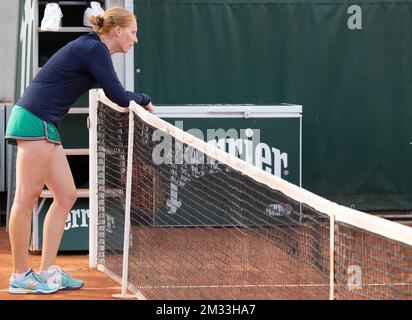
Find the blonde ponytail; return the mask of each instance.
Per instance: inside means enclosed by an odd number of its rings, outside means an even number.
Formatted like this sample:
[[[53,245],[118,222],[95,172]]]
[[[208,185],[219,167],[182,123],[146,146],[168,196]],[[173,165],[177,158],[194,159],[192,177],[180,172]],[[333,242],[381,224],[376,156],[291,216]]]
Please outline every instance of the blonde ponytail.
[[[94,27],[94,31],[101,35],[109,34],[114,27],[119,26],[123,28],[128,26],[136,20],[136,18],[134,14],[128,10],[124,8],[118,7],[114,7],[105,11],[103,16],[93,16],[89,17],[89,21],[91,22]]]

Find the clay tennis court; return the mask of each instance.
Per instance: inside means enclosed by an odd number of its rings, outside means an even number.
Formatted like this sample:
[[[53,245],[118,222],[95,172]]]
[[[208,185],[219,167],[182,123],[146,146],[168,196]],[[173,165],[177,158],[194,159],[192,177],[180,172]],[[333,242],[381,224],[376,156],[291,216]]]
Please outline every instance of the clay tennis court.
[[[298,227],[294,236],[298,236],[300,245],[280,248],[254,232],[246,231],[236,234],[229,228],[207,228],[201,230],[194,228],[140,228],[132,226],[133,243],[129,255],[129,282],[137,286],[147,299],[153,300],[164,299],[228,299],[273,300],[328,299],[329,289],[327,260],[318,255],[314,255],[313,247],[306,245],[314,241],[306,228]],[[112,294],[121,293],[121,286],[104,273],[89,267],[89,257],[87,253],[59,254],[57,262],[67,272],[85,281],[85,287],[75,291],[61,291],[48,295],[13,295],[8,293],[8,284],[12,263],[8,235],[4,228],[0,228],[0,300],[114,300]],[[404,292],[398,298],[402,299],[410,297],[412,287],[408,279],[410,274],[398,274],[404,283],[400,286],[394,284],[392,279],[381,286],[383,291],[392,290]],[[105,254],[105,265],[120,276],[122,265],[122,256],[119,252],[113,251]],[[361,299],[365,298],[340,286],[335,288],[339,298],[350,299]],[[280,244],[292,235],[272,229],[268,231]],[[29,254],[32,267],[38,268],[40,261],[40,254]],[[327,243],[318,238],[316,242],[324,244],[318,253],[327,254]],[[218,250],[224,242],[227,250]],[[374,283],[372,287],[374,292],[378,284]],[[314,264],[308,265],[307,260],[312,260]],[[191,251],[195,247],[197,252]]]
[[[234,238],[230,230],[219,229],[212,232],[200,232],[194,229],[164,228],[143,229],[133,228],[133,237],[143,239],[143,246],[131,248],[130,255],[134,265],[142,274],[131,274],[129,280],[133,283],[138,280],[142,285],[142,291],[148,299],[161,299],[171,294],[180,299],[198,299],[202,298],[225,299],[234,295],[243,299],[304,299],[309,289],[311,299],[326,299],[328,290],[327,280],[309,267],[302,266],[299,273],[294,273],[293,280],[300,280],[300,286],[287,286],[288,277],[284,274],[296,269],[298,261],[290,261],[290,256],[280,250],[275,250],[267,241],[248,235],[248,242],[242,241],[238,236]],[[88,253],[59,254],[57,262],[66,271],[75,277],[85,281],[85,287],[75,291],[61,291],[47,295],[13,295],[8,293],[8,283],[12,265],[9,239],[5,228],[0,228],[0,300],[110,300],[113,294],[120,293],[122,287],[105,274],[89,267]],[[188,249],[184,241],[189,241],[199,249],[210,254],[203,257],[203,264],[196,260],[196,256],[191,256],[183,251]],[[231,238],[229,245],[229,255],[224,255],[205,246],[215,246]],[[106,266],[121,266],[121,255],[106,255]],[[32,267],[38,268],[41,256],[32,252],[29,256]],[[161,287],[150,287],[146,279],[155,280]],[[216,283],[210,284],[210,279],[216,277]],[[248,265],[242,259],[246,257],[250,260]],[[143,250],[150,246],[152,250]],[[217,263],[222,269],[216,268]]]
[[[9,239],[6,231],[3,226],[0,230],[0,300],[91,300],[106,300],[113,299],[111,294],[120,293],[120,286],[104,274],[94,269],[89,268],[88,253],[68,255],[70,254],[59,255],[57,262],[63,269],[75,277],[84,280],[86,286],[80,290],[70,291],[59,291],[55,293],[47,295],[32,295],[28,294],[22,295],[13,295],[8,293],[9,278],[12,271],[12,259]],[[40,264],[40,255],[29,254],[31,264],[37,272]]]
[[[216,227],[193,228],[147,227],[132,227],[133,243],[129,253],[130,283],[139,284],[140,291],[149,299],[230,299],[257,300],[300,299],[328,299],[329,286],[325,264],[328,260],[321,257],[316,259],[307,244],[311,241],[288,241],[291,237],[308,238],[308,232],[302,228],[284,230],[269,228],[257,230]],[[106,257],[106,265],[118,259],[118,256]],[[319,270],[304,261],[311,260],[319,265]]]

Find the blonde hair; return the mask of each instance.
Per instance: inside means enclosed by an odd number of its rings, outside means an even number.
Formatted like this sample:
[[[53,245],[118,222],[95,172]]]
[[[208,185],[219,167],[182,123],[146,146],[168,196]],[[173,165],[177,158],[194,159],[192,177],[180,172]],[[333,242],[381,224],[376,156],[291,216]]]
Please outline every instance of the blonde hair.
[[[105,34],[109,34],[114,27],[118,26],[123,27],[128,27],[132,23],[137,20],[135,15],[127,9],[119,7],[112,7],[104,12],[104,16],[93,16],[89,17],[89,21],[91,22],[94,27],[94,31],[100,35]]]

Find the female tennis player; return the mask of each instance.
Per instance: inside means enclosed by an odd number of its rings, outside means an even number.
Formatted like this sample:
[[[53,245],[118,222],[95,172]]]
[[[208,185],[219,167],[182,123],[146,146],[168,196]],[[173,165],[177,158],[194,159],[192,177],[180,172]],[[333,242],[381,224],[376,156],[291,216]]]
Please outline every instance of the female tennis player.
[[[127,107],[132,99],[151,113],[154,109],[150,98],[147,94],[125,91],[118,79],[111,60],[111,55],[120,52],[126,53],[137,41],[137,26],[136,17],[129,11],[123,8],[110,8],[101,16],[91,16],[90,21],[94,27],[94,31],[69,43],[54,54],[34,78],[14,107],[8,122],[6,133],[6,141],[17,144],[16,175],[16,190],[9,223],[9,236],[12,250],[13,272],[9,284],[9,292],[19,294],[31,293],[38,294],[54,293],[58,290],[79,289],[84,285],[83,281],[75,279],[56,265],[57,254],[61,241],[67,216],[77,198],[73,177],[61,144],[58,125],[67,114],[71,105],[82,95],[98,84],[102,87],[109,99],[121,106]],[[48,211],[44,222],[42,252],[40,272],[35,272],[29,267],[28,250],[31,227],[32,210],[45,185],[53,195],[53,202]]]

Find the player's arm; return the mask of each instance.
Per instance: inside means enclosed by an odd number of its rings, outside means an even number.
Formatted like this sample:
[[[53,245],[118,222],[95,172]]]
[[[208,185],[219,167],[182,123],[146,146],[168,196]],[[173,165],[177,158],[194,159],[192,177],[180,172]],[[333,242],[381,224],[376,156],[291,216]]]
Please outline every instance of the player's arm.
[[[93,49],[88,60],[87,69],[100,84],[102,87],[107,97],[112,101],[122,107],[128,107],[130,101],[134,101],[148,110],[152,112],[154,108],[151,102],[151,98],[147,95],[143,93],[136,93],[125,90],[119,80],[114,68],[109,52],[103,47],[96,45]]]

